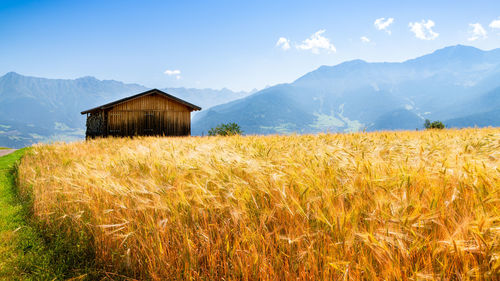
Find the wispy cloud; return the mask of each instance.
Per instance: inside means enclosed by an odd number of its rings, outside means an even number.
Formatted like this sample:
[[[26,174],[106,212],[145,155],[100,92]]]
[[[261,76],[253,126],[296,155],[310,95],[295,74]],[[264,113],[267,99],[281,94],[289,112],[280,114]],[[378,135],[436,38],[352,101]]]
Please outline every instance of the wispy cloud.
[[[326,32],[326,30],[322,29],[310,36],[310,38],[305,39],[301,44],[296,46],[297,49],[302,50],[311,50],[311,52],[315,54],[319,54],[321,49],[322,50],[326,50],[328,52],[326,53],[336,52],[336,49],[333,43],[331,43],[329,39],[323,36],[322,34]]]
[[[493,20],[489,25],[490,28],[499,29],[500,29],[500,17],[499,19]]]
[[[387,32],[389,34],[391,34],[391,31],[387,28],[394,22],[394,18],[388,18],[386,19],[384,18],[380,18],[375,20],[374,25],[378,30],[383,30]]]
[[[410,22],[409,25],[411,31],[415,34],[416,38],[423,40],[432,40],[436,39],[439,35],[439,33],[434,32],[432,29],[435,25],[434,21],[430,20],[425,21],[425,20],[420,21],[422,22]]]
[[[277,42],[276,45],[277,47],[281,47],[281,49],[285,50],[285,51],[291,48],[290,44],[290,40],[284,37],[280,37]]]
[[[364,36],[360,37],[360,40],[364,43],[370,43],[371,41],[368,37]]]
[[[181,79],[181,75],[180,77],[181,71],[179,70],[167,70],[169,69],[165,70],[164,74],[168,75],[169,76],[176,76],[174,77],[178,80]]]
[[[474,41],[479,39],[483,39],[487,38],[487,33],[480,23],[471,23],[473,24],[469,24],[470,29],[469,32],[471,35],[472,36],[468,38],[468,41]]]

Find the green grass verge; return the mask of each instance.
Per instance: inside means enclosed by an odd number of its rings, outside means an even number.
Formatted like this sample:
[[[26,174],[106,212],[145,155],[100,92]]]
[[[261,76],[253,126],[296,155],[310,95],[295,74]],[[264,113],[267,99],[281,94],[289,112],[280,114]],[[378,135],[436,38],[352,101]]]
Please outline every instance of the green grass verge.
[[[16,165],[27,149],[22,149],[0,158],[0,280],[64,280],[70,278],[81,280],[108,279],[95,271],[92,249],[80,247],[79,243],[70,243],[67,238],[57,234],[45,233],[42,226],[32,219],[30,213],[31,202],[19,199],[15,182],[15,172]]]
[[[0,147],[0,151],[2,149],[8,149],[10,148],[4,147]]]
[[[43,246],[43,240],[37,235],[35,230],[26,223],[26,217],[25,208],[17,199],[14,186],[14,177],[13,173],[15,164],[21,157],[24,153],[23,149],[0,158],[0,279],[5,280],[20,280],[27,279],[31,276],[35,277],[40,280],[44,279],[49,280],[55,279],[56,275],[52,272],[50,264],[50,257],[48,257]]]

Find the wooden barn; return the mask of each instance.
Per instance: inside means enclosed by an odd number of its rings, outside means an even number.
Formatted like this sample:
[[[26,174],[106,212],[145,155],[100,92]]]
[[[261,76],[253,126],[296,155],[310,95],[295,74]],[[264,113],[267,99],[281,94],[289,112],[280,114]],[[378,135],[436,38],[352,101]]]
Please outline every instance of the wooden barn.
[[[87,115],[86,130],[86,138],[113,136],[149,136],[153,135],[166,136],[186,136],[190,135],[191,129],[191,123],[190,112],[200,110],[201,108],[157,89],[153,89],[148,91],[80,112]]]

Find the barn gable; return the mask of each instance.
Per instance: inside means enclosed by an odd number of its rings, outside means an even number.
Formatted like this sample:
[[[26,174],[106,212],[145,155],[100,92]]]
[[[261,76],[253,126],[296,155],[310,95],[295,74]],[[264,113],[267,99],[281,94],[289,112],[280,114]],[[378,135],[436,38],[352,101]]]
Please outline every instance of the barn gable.
[[[115,101],[90,109],[81,112],[81,114],[85,114],[105,109],[109,108],[122,103],[131,101],[140,98],[150,95],[159,95],[176,102],[182,104],[191,109],[191,111],[196,111],[201,110],[201,108],[188,102],[164,92],[157,89],[153,89],[128,97]]]

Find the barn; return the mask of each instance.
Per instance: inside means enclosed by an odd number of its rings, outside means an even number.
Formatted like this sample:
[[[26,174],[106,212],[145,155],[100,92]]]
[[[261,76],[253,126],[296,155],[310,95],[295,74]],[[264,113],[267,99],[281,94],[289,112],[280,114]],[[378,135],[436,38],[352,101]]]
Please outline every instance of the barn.
[[[157,89],[153,89],[148,91],[125,98],[90,109],[80,112],[87,115],[86,128],[86,138],[113,136],[189,136],[191,131],[191,120],[190,115],[192,111],[202,110],[201,108]]]

